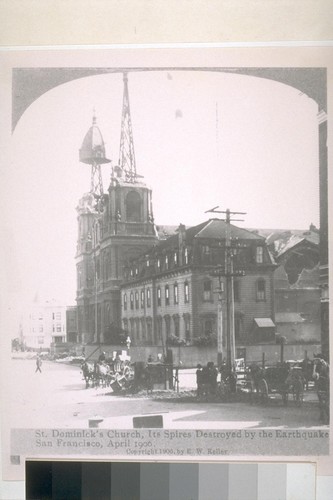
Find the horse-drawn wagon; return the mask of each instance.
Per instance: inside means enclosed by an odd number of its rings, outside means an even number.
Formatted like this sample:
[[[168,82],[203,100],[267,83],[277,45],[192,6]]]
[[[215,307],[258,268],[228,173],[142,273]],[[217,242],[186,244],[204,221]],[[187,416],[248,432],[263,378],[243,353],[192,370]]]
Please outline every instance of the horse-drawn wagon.
[[[301,406],[303,402],[304,392],[304,381],[301,368],[295,367],[291,367],[287,363],[283,363],[272,366],[261,368],[257,365],[252,365],[249,370],[248,375],[248,381],[250,388],[250,394],[251,402],[259,402],[262,404],[268,404],[269,400],[273,398],[277,395],[281,396],[284,405],[288,404],[289,393],[291,394],[297,406]]]

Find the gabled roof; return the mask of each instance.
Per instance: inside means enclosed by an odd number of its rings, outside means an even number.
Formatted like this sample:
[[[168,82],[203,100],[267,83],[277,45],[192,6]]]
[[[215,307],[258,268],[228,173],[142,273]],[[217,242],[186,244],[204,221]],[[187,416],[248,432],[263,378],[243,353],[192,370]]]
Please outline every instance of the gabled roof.
[[[189,246],[193,241],[195,239],[209,239],[226,240],[227,223],[225,221],[218,219],[212,219],[191,227],[185,229],[184,233],[185,243]],[[257,234],[230,224],[230,234],[231,238],[236,238],[240,240],[254,240],[264,242],[265,238]],[[154,249],[163,249],[172,248],[178,245],[179,233],[179,228],[177,228],[175,233],[165,239],[160,240]],[[169,229],[174,230],[173,226],[167,226]],[[163,227],[164,226],[159,226],[159,232]]]
[[[226,239],[228,225],[225,221],[218,219],[212,219],[207,221],[202,228],[195,235],[196,238],[213,239],[218,239],[222,240]],[[231,238],[236,238],[242,240],[250,240],[265,241],[264,237],[245,229],[230,224],[230,234]]]

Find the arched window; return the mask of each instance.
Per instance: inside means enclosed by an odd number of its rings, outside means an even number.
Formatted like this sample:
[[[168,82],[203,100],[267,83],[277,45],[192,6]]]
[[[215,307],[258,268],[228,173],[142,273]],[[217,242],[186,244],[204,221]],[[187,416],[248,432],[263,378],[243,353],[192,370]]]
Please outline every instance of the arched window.
[[[137,192],[133,191],[131,191],[127,194],[126,201],[126,218],[127,222],[140,222],[141,220],[141,200],[140,196]]]
[[[146,293],[147,295],[147,306],[148,308],[151,307],[151,293],[150,288],[148,288]]]
[[[176,282],[174,285],[174,303],[175,305],[178,304],[178,285]]]
[[[167,307],[170,303],[169,289],[169,285],[166,285],[165,288],[165,304]]]
[[[177,266],[178,264],[178,253],[176,252],[174,252],[174,265]]]
[[[130,294],[130,309],[133,310],[134,308],[134,295],[132,291]]]
[[[157,289],[157,306],[161,306],[161,289],[159,286]]]
[[[184,287],[184,299],[185,303],[188,303],[189,301],[189,286],[188,282],[185,282]]]
[[[177,337],[181,336],[180,335],[180,319],[178,314],[177,314],[173,316],[174,328],[174,335]]]

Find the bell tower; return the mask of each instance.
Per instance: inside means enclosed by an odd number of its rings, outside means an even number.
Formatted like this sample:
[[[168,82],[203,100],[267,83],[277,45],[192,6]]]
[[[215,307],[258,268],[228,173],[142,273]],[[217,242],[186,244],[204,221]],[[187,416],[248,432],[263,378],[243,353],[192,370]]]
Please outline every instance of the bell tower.
[[[98,317],[98,289],[99,269],[100,265],[98,251],[98,242],[100,234],[100,223],[104,207],[105,196],[103,190],[103,186],[101,170],[101,165],[111,162],[106,157],[104,141],[100,130],[96,123],[96,117],[94,112],[91,126],[85,136],[79,151],[79,161],[90,166],[91,172],[90,191],[82,196],[77,207],[78,219],[78,235],[76,256],[78,321],[80,341],[84,343],[93,341],[98,327],[97,321]]]
[[[137,173],[128,88],[128,76],[124,72],[123,79],[124,85],[120,140],[119,163],[111,169],[111,178],[107,193],[103,192],[101,165],[111,162],[106,157],[104,142],[95,118],[83,141],[80,151],[80,161],[91,166],[91,181],[90,192],[80,200],[78,210],[79,234],[77,252],[77,274],[78,278],[77,295],[79,330],[82,339],[99,344],[116,344],[117,335],[121,332],[121,298],[120,287],[128,260],[145,252],[157,243],[157,235],[154,223],[152,197],[152,191],[143,181],[143,177]]]

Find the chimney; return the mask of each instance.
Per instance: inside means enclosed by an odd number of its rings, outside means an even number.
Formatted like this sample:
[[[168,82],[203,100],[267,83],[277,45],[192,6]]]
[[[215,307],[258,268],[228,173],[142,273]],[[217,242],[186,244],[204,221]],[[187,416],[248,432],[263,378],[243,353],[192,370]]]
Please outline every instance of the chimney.
[[[179,257],[179,261],[180,265],[183,265],[184,250],[185,246],[186,232],[186,227],[185,225],[180,223],[178,229],[178,237]]]

